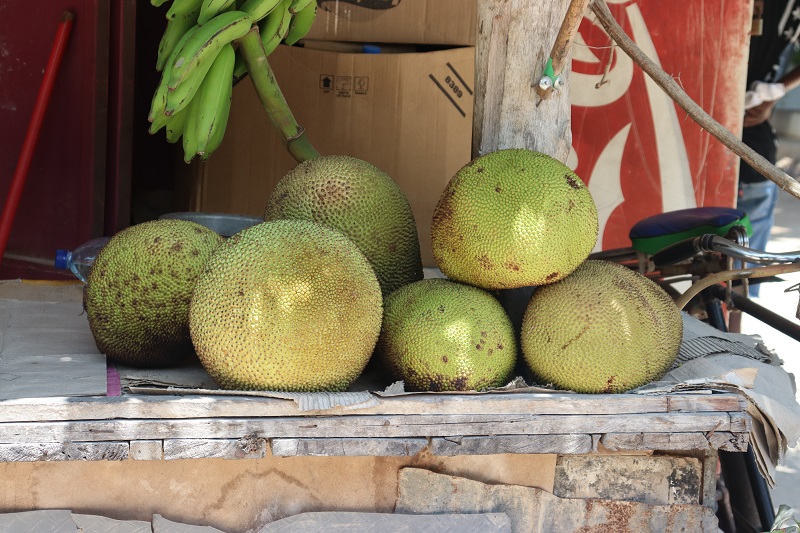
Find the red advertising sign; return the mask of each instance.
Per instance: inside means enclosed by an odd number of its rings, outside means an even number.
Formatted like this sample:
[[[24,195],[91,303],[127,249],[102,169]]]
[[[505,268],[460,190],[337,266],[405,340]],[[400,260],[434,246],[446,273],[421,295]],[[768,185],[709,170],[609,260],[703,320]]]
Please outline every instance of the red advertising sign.
[[[697,206],[735,206],[739,158],[698,125],[623,52],[615,46],[599,25],[589,16],[583,20],[574,46],[570,84],[572,107],[573,149],[568,163],[588,185],[598,206],[601,232],[596,250],[630,246],[628,230],[639,219],[658,213]],[[677,0],[669,2],[624,0],[606,0],[612,12],[628,34],[646,54],[676,79],[689,96],[721,124],[736,134],[741,131],[752,7],[747,0]]]

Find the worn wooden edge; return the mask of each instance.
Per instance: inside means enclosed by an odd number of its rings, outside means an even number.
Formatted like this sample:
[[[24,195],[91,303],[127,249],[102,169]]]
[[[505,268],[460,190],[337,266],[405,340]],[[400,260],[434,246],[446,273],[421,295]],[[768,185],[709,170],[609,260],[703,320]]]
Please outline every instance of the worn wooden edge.
[[[343,456],[410,457],[426,451],[433,456],[445,457],[508,454],[554,454],[562,456],[598,454],[596,439],[603,444],[601,453],[687,453],[705,457],[716,457],[717,449],[742,452],[747,449],[748,435],[728,432],[655,434],[649,433],[592,435],[585,434],[510,435],[389,438],[279,438],[267,439],[250,435],[235,439],[176,439],[88,442],[0,444],[0,462],[133,460],[146,461],[219,458],[224,459],[259,459],[270,455],[278,457],[339,457]]]
[[[138,441],[131,441],[130,444],[129,458],[133,460],[139,460],[143,461],[154,460],[160,460],[164,459],[163,446],[163,440],[140,440]]]
[[[288,439],[278,438],[270,440],[272,455],[281,457],[302,456],[413,456],[428,448],[430,443],[427,438],[416,437],[414,438],[376,438],[368,439],[346,438],[332,438]]]
[[[707,507],[716,509],[717,503],[717,479],[718,453],[716,449],[706,450],[703,456],[702,489],[701,504]]]
[[[120,419],[182,419],[207,418],[313,416],[328,415],[348,416],[371,415],[411,415],[428,414],[465,415],[501,413],[511,415],[603,415],[653,413],[746,412],[747,400],[740,395],[731,393],[696,394],[640,395],[631,394],[595,395],[556,393],[488,393],[484,394],[417,394],[383,397],[375,395],[378,404],[367,407],[338,407],[322,411],[300,411],[296,401],[276,398],[236,396],[148,396],[41,398],[6,400],[0,401],[0,422],[25,422]]]
[[[24,443],[0,444],[0,463],[8,462],[65,461],[123,460],[128,458],[130,446],[129,442],[112,441],[108,442],[76,442],[54,443]]]
[[[613,451],[645,450],[664,451],[709,450],[719,450],[737,452],[743,452],[747,450],[749,443],[749,433],[736,433],[728,431],[715,431],[704,433],[699,432],[689,433],[624,433],[606,434],[601,437],[600,442],[606,450]]]
[[[163,444],[163,456],[164,460],[210,458],[235,459],[253,459],[262,458],[267,455],[268,445],[267,440],[253,436],[245,436],[238,439],[164,439]]]
[[[505,414],[473,415],[394,415],[303,417],[168,419],[127,419],[44,422],[0,422],[0,443],[15,444],[29,442],[82,442],[179,439],[237,439],[250,435],[261,438],[364,438],[514,435],[718,432],[749,432],[752,422],[746,413],[706,412],[702,413],[672,413],[613,415],[511,415]]]
[[[546,435],[499,435],[488,437],[471,436],[443,437],[432,438],[430,450],[433,455],[442,456],[475,455],[516,454],[587,454],[592,452],[593,448],[592,435],[586,434],[550,434]]]

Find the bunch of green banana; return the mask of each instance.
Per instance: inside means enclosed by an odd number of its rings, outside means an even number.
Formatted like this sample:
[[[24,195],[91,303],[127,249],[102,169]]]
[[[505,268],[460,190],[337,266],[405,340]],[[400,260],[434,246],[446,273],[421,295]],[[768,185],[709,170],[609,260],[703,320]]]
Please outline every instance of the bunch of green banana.
[[[265,53],[269,55],[282,42],[290,46],[306,35],[314,21],[317,5],[316,0],[172,0],[166,15],[167,24],[158,49],[156,69],[163,74],[152,100],[149,116],[151,135],[165,128],[167,142],[176,143],[182,138],[184,160],[188,163],[198,154],[205,160],[218,148],[222,140],[229,116],[233,83],[247,73],[247,66],[235,50],[235,40],[242,38],[257,23]],[[150,0],[152,5],[161,6],[171,0]]]
[[[162,72],[161,80],[153,97],[148,119],[151,123],[149,130],[152,135],[165,127],[167,141],[175,143],[183,136],[184,158],[189,163],[197,154],[206,159],[221,143],[229,115],[235,54],[232,43],[250,30],[253,23],[247,13],[231,9],[235,3],[225,6],[223,2],[207,0],[173,0],[168,16],[167,27],[162,38],[156,68]],[[200,12],[210,13],[214,10],[220,10],[200,25]],[[187,27],[180,36],[173,29],[179,22]]]

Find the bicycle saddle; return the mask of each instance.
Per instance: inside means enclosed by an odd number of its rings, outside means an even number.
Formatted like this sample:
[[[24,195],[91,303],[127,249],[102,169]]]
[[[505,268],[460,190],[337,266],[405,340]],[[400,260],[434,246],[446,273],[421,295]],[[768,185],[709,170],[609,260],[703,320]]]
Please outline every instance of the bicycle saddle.
[[[645,218],[634,224],[629,233],[633,248],[638,251],[652,255],[667,247],[687,239],[706,234],[713,234],[725,237],[733,226],[744,226],[748,236],[752,235],[752,228],[749,218],[745,212],[734,208],[718,207],[698,207],[661,213]]]

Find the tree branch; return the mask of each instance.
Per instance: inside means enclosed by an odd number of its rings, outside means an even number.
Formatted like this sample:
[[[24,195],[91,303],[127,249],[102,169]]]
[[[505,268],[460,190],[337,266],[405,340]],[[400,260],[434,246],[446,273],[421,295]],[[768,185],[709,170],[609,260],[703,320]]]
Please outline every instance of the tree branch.
[[[557,78],[566,65],[568,54],[590,0],[571,0],[558,34],[554,43],[550,56],[552,63],[553,72]],[[551,86],[546,89],[538,87],[537,92],[541,98],[548,98],[552,93],[555,87]]]

